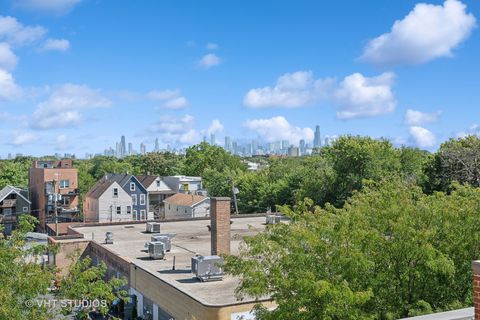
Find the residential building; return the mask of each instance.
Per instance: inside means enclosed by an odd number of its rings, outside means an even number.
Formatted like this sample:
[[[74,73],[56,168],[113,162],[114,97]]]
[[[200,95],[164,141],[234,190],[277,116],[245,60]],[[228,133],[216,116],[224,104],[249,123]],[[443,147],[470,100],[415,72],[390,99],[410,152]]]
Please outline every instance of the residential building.
[[[152,215],[154,219],[161,219],[165,218],[164,201],[166,198],[176,193],[177,191],[172,190],[165,182],[160,176],[150,175],[140,175],[136,177],[141,184],[145,187],[148,193],[150,215]]]
[[[117,183],[126,193],[130,195],[131,199],[132,211],[132,220],[149,220],[153,219],[153,215],[149,215],[149,205],[148,194],[146,189],[138,180],[135,176],[127,173],[128,174],[108,174],[102,179],[113,181]],[[124,214],[128,217],[128,212]],[[112,205],[115,203],[109,203]],[[124,215],[121,212],[120,215]]]
[[[165,219],[176,218],[189,218],[204,217],[208,217],[210,213],[210,198],[199,195],[178,193],[169,197],[164,200],[165,206]]]
[[[163,177],[164,182],[176,193],[189,193],[206,195],[206,191],[203,190],[202,179],[201,177],[188,176],[180,175],[174,176],[167,176]]]
[[[83,204],[84,221],[85,223],[98,222],[116,222],[137,220],[138,215],[133,213],[133,205],[131,196],[118,182],[113,179],[109,179],[108,175],[96,183],[88,192],[85,196]]]
[[[3,233],[6,235],[10,235],[12,231],[18,224],[18,219],[19,215],[24,214],[30,213],[30,207],[31,203],[28,198],[28,191],[23,189],[18,188],[11,186],[5,186],[0,192],[0,222],[3,226]]]
[[[39,231],[45,231],[46,224],[55,222],[57,216],[58,222],[64,222],[77,221],[79,217],[78,203],[79,199],[77,169],[73,167],[72,159],[65,159],[63,160],[42,160],[34,161],[29,171],[29,184],[31,207],[32,214],[37,217],[39,221]],[[57,215],[54,214],[56,209]]]

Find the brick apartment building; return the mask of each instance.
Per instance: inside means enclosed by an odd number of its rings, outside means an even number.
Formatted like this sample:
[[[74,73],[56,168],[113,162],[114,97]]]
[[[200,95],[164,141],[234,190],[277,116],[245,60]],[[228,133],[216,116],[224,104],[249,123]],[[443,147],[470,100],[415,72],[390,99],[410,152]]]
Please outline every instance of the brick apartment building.
[[[58,221],[63,222],[76,221],[79,215],[79,207],[78,209],[79,197],[77,171],[73,166],[72,160],[67,159],[65,160],[40,160],[34,161],[29,171],[29,182],[31,206],[31,214],[38,218],[40,231],[46,231],[46,224],[55,222],[55,215],[54,211],[57,207]]]

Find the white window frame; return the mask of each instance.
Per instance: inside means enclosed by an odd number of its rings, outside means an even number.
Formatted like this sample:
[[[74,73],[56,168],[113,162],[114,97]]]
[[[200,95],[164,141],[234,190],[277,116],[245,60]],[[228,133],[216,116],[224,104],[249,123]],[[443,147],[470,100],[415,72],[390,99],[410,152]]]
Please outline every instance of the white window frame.
[[[146,220],[146,210],[140,210],[140,219],[138,220]]]
[[[131,182],[130,185],[130,191],[135,191],[136,189],[135,183],[133,182]]]
[[[132,207],[130,206],[125,207],[127,208],[126,211],[127,214],[132,214]]]
[[[66,189],[70,188],[70,183],[69,179],[61,179],[59,182],[59,189]],[[65,183],[66,181],[68,185],[65,185]]]
[[[118,198],[119,194],[118,190],[119,192],[118,188],[113,188],[113,198]]]
[[[140,205],[145,205],[145,202],[146,198],[145,194],[140,194]]]
[[[137,194],[131,194],[132,202],[133,205],[137,205]]]
[[[117,215],[121,215],[121,206],[116,206],[116,213]]]
[[[133,213],[132,219],[134,220],[138,220],[137,217],[137,209],[136,211],[134,208]]]
[[[24,213],[28,212],[28,207],[23,207],[23,211]]]

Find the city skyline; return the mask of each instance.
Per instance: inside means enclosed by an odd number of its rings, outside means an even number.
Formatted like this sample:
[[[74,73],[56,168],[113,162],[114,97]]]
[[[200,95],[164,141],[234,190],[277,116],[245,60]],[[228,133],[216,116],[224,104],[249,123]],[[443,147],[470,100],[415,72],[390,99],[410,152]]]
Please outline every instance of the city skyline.
[[[100,153],[113,143],[122,135],[128,136],[129,143],[120,143],[123,153],[169,147],[181,149],[204,140],[224,146],[224,136],[244,141],[258,140],[268,143],[287,140],[300,144],[315,144],[315,124],[320,125],[322,137],[333,137],[348,134],[388,138],[396,147],[403,144],[433,151],[448,138],[480,133],[480,111],[476,105],[480,98],[478,86],[480,39],[477,20],[480,12],[480,3],[469,0],[446,0],[354,3],[344,0],[332,3],[320,3],[306,0],[280,3],[248,1],[236,4],[217,2],[213,11],[213,3],[180,2],[176,3],[146,1],[140,4],[85,0],[66,2],[43,0],[34,5],[17,6],[13,0],[0,2],[0,142],[2,159],[18,153],[36,155],[67,153],[79,155]],[[409,30],[433,30],[429,33],[413,32]]]

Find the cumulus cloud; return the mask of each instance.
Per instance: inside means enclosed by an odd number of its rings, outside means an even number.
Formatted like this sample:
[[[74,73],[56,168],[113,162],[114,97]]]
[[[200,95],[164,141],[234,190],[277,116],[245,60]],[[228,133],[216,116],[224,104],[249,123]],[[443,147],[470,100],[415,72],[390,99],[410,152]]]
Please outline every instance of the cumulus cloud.
[[[245,128],[257,134],[263,141],[272,142],[282,140],[287,140],[296,143],[301,139],[308,141],[313,141],[314,133],[312,129],[307,127],[303,128],[295,126],[289,123],[285,117],[281,116],[277,116],[272,118],[247,120],[244,124]]]
[[[163,101],[163,107],[171,109],[180,109],[184,108],[188,106],[188,99],[182,95],[179,89],[172,90],[168,89],[161,91],[151,91],[147,94],[147,98],[154,100]]]
[[[171,116],[162,116],[155,124],[151,126],[149,130],[150,134],[160,134],[161,141],[168,144],[174,144],[185,145],[197,143],[199,140],[199,136],[198,132],[194,128],[194,117],[187,114],[181,117]]]
[[[441,111],[437,111],[432,113],[426,113],[416,110],[408,109],[405,114],[404,119],[404,120],[407,125],[414,126],[419,126],[430,123],[434,123],[438,121],[439,120],[441,115]]]
[[[476,20],[472,13],[466,13],[466,5],[457,0],[446,0],[443,5],[435,5],[423,3],[418,3],[404,19],[395,21],[390,31],[368,42],[360,59],[378,65],[389,66],[401,64],[411,65],[424,63],[439,57],[452,57],[454,49],[458,47],[464,40],[468,38],[476,24]]]
[[[254,108],[281,107],[292,108],[310,105],[322,101],[333,102],[338,107],[337,117],[344,119],[372,116],[393,112],[396,106],[396,101],[392,89],[394,77],[393,73],[387,72],[375,77],[366,77],[359,73],[355,73],[346,77],[338,84],[333,78],[315,79],[311,71],[300,71],[292,73],[288,73],[279,77],[275,85],[261,88],[251,89],[244,97],[244,105]]]
[[[337,102],[339,109],[336,116],[341,119],[349,119],[353,118],[375,116],[390,113],[394,111],[396,106],[396,101],[391,88],[394,78],[394,73],[387,72],[375,77],[366,77],[359,73],[355,73],[346,77],[338,86],[334,92],[334,96],[333,100]]]
[[[40,49],[41,52],[52,51],[58,51],[62,52],[67,51],[70,47],[70,43],[68,40],[64,39],[47,39],[43,45]]]
[[[223,131],[224,130],[224,126],[223,125],[218,119],[214,119],[211,123],[207,130],[204,132],[209,135],[211,134],[215,134]]]
[[[14,132],[9,142],[9,144],[15,146],[19,146],[35,142],[37,139],[36,135],[32,133],[26,132]]]
[[[0,69],[0,102],[5,101],[9,101],[14,100],[20,97],[22,93],[22,91],[20,87],[16,84],[14,79],[12,75],[8,72],[4,70]]]
[[[204,69],[207,69],[220,65],[221,61],[220,56],[219,58],[216,54],[211,53],[204,55],[198,62],[198,66]]]
[[[33,43],[37,41],[43,37],[47,31],[46,29],[40,26],[25,26],[19,22],[16,18],[8,16],[0,16],[0,40],[2,40],[13,46],[20,46]]]
[[[436,138],[435,136],[432,132],[425,128],[418,126],[411,126],[409,129],[410,134],[412,141],[413,139],[414,144],[421,148],[430,148],[434,146],[436,142]]]
[[[480,125],[476,124],[472,124],[468,129],[457,133],[457,137],[462,138],[472,135],[474,135],[480,137]]]
[[[65,14],[71,11],[75,6],[79,4],[83,0],[16,0],[15,5],[22,8],[35,11],[39,11],[52,14],[61,15]]]
[[[2,69],[8,71],[12,71],[15,67],[18,61],[18,59],[11,49],[10,45],[4,42],[0,44],[0,69]]]
[[[286,73],[278,78],[274,87],[269,86],[261,88],[252,89],[248,91],[243,101],[244,105],[254,108],[275,107],[284,107],[291,108],[304,106],[316,102],[327,94],[334,81],[333,79],[314,79],[312,71],[298,71],[291,73]]]
[[[79,85],[67,83],[55,89],[47,100],[39,104],[33,114],[30,125],[34,128],[39,129],[47,129],[65,127],[79,124],[82,119],[82,110],[93,108],[107,107],[111,105],[111,101],[101,95],[99,91],[84,85]]]

